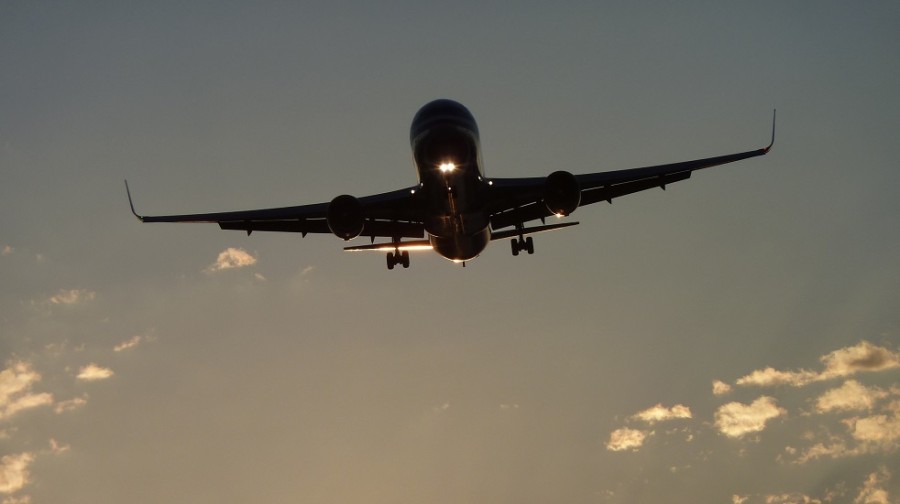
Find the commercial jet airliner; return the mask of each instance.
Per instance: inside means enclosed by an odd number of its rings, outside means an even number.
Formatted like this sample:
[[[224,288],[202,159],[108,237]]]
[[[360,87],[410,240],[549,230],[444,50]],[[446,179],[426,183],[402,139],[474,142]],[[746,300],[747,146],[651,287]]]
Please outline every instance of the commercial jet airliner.
[[[126,189],[132,213],[142,222],[217,222],[222,230],[275,231],[302,233],[331,233],[346,241],[362,236],[371,238],[370,244],[346,247],[347,251],[386,251],[388,270],[400,265],[409,268],[411,250],[433,250],[449,260],[463,264],[477,257],[491,241],[510,239],[512,255],[535,252],[531,234],[574,226],[579,222],[545,222],[549,216],[566,217],[582,206],[604,201],[611,203],[614,198],[688,179],[693,171],[767,154],[774,143],[775,121],[773,112],[772,139],[767,147],[751,151],[662,165],[577,175],[560,170],[543,177],[515,178],[489,178],[483,170],[479,132],[475,119],[468,109],[457,101],[438,99],[423,106],[414,116],[410,131],[410,142],[418,181],[416,185],[395,191],[363,197],[340,195],[328,202],[308,205],[228,212],[155,216],[143,216],[136,212],[126,180]],[[542,222],[529,227],[528,223],[538,220]],[[376,243],[376,237],[389,240]]]

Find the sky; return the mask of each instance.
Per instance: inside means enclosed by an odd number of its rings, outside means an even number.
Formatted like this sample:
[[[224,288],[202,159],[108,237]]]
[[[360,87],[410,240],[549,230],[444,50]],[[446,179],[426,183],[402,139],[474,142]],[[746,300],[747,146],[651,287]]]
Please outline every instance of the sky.
[[[900,503],[900,168],[900,57],[900,6],[895,2],[677,2],[663,5],[626,2],[59,2],[9,0],[0,8],[0,504],[298,502],[541,503],[707,502],[728,503]],[[511,257],[508,245],[495,243],[465,268],[427,252],[413,254],[411,268],[387,271],[382,254],[346,254],[336,236],[224,232],[214,225],[138,223],[129,211],[122,180],[128,179],[138,211],[148,214],[225,211],[324,202],[340,194],[368,195],[414,185],[408,123],[421,105],[440,96],[461,101],[477,117],[488,177],[542,176],[560,169],[581,173],[630,168],[758,149],[769,142],[772,110],[778,108],[776,145],[767,156],[695,173],[691,180],[577,210],[578,227],[535,236],[536,254]]]

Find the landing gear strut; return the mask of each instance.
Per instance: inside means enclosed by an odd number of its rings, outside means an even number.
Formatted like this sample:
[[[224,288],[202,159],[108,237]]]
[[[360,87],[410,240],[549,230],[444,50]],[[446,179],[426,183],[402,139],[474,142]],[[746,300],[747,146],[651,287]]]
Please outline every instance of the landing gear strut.
[[[526,237],[528,238],[523,237],[515,238],[511,240],[511,250],[513,256],[518,256],[519,252],[525,250],[529,254],[534,254],[534,247],[532,237]]]
[[[403,266],[403,268],[408,268],[410,264],[410,257],[408,251],[398,251],[387,253],[387,268],[390,270],[394,269],[395,265],[399,264]]]

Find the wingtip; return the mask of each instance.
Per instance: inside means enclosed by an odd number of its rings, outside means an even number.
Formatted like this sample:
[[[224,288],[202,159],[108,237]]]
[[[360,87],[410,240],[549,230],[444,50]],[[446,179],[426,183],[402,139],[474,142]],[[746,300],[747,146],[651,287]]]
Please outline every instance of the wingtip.
[[[769,145],[763,149],[764,153],[768,153],[774,144],[775,139],[775,135],[776,117],[777,109],[773,109],[772,131],[771,140]]]
[[[143,223],[144,218],[136,212],[130,192],[130,189],[128,185],[127,179],[123,182],[125,183],[126,191],[131,211],[136,218]]]

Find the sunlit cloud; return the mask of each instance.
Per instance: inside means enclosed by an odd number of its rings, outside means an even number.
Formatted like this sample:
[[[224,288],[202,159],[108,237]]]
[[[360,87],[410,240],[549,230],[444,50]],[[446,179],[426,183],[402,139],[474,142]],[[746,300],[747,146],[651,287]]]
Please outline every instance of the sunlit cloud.
[[[106,379],[112,376],[114,373],[111,369],[102,367],[92,363],[81,368],[77,377],[77,379],[85,381],[94,381]]]
[[[794,492],[788,493],[766,495],[763,501],[767,504],[821,504],[822,500],[810,496],[802,493]]]
[[[854,500],[854,504],[890,504],[890,497],[888,491],[884,488],[891,478],[891,473],[883,466],[876,471],[870,474],[862,486],[860,492]]]
[[[60,305],[73,305],[94,300],[96,297],[96,293],[86,289],[60,289],[56,295],[50,297],[49,300],[51,304]]]
[[[621,428],[612,432],[606,446],[607,450],[612,451],[637,450],[642,446],[648,435],[653,434],[644,431],[628,428]]]
[[[116,345],[113,349],[115,352],[119,352],[136,347],[142,342],[143,338],[139,335],[136,335],[131,338],[127,340]]]
[[[900,445],[900,400],[893,402],[888,408],[886,414],[879,414],[866,417],[855,417],[844,421],[851,433],[852,437],[858,441],[869,444],[888,452],[896,450]]]
[[[767,387],[782,385],[789,385],[799,387],[815,381],[819,375],[815,372],[802,370],[800,371],[780,371],[770,367],[760,370],[756,370],[749,374],[737,380],[736,384],[742,386],[749,386],[753,385]]]
[[[204,271],[211,273],[229,269],[241,268],[253,265],[257,262],[256,258],[242,249],[230,247],[219,254],[215,262],[205,269]]]
[[[7,494],[15,493],[27,485],[30,481],[29,466],[33,463],[35,458],[33,453],[28,452],[24,452],[16,455],[9,455],[3,456],[0,460],[0,493]]]
[[[50,450],[52,453],[58,455],[66,452],[71,449],[71,445],[67,444],[63,444],[59,443],[56,439],[52,438],[49,440]]]
[[[837,350],[822,357],[821,361],[825,364],[825,369],[821,375],[822,379],[850,376],[859,372],[870,371],[868,372],[879,371],[900,367],[900,353],[881,347],[876,346],[866,341],[862,341],[855,346]]]
[[[6,256],[10,255],[14,252],[14,248],[12,246],[8,245],[4,245],[0,251],[0,256]]]
[[[851,376],[860,372],[869,372],[880,371],[900,367],[900,353],[894,352],[886,348],[877,346],[863,340],[855,346],[839,349],[821,357],[820,361],[824,364],[824,371],[818,372],[809,370],[783,371],[768,367],[753,372],[737,380],[736,384],[742,386],[759,386],[768,387],[782,385],[801,387],[813,382]]]
[[[828,390],[817,398],[816,403],[816,410],[821,413],[836,411],[871,410],[877,401],[888,396],[888,392],[875,387],[867,387],[854,380],[848,380],[840,387]]]
[[[690,410],[686,405],[677,404],[670,408],[666,408],[661,403],[635,414],[632,418],[641,420],[648,423],[652,424],[657,422],[675,419],[689,419],[693,417]]]
[[[21,411],[54,403],[50,393],[32,393],[32,386],[41,379],[40,374],[33,370],[30,364],[22,361],[12,363],[0,373],[0,420],[7,419]]]
[[[785,409],[778,407],[774,398],[762,395],[749,405],[738,402],[732,402],[719,407],[715,414],[715,425],[721,433],[729,437],[737,438],[764,430],[768,421],[787,413]]]
[[[712,386],[712,391],[714,395],[718,396],[725,395],[731,392],[732,388],[729,384],[719,380],[714,380]]]
[[[31,504],[32,502],[31,497],[27,495],[20,496],[8,496],[3,499],[0,504]]]
[[[87,399],[84,397],[77,397],[68,400],[57,402],[54,408],[54,413],[59,414],[79,408],[87,404]]]

